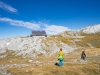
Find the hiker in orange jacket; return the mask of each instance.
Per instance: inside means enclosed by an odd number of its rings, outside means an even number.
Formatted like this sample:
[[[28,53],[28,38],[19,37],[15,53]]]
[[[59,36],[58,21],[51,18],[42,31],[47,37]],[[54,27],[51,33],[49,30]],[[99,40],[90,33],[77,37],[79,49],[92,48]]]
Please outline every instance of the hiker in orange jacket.
[[[62,48],[60,48],[60,52],[59,50],[58,54],[59,66],[62,66],[63,64],[64,56],[63,58],[64,52],[63,53]]]

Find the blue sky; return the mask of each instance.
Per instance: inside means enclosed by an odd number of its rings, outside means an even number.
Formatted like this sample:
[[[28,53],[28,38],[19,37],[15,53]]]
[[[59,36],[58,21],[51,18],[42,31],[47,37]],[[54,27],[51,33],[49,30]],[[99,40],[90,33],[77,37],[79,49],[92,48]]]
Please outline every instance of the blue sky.
[[[68,30],[74,30],[81,29],[85,27],[95,25],[100,24],[100,0],[0,0],[0,38],[6,38],[18,36],[25,36],[30,35],[32,30],[44,30],[46,31],[48,35],[50,35],[62,32]]]

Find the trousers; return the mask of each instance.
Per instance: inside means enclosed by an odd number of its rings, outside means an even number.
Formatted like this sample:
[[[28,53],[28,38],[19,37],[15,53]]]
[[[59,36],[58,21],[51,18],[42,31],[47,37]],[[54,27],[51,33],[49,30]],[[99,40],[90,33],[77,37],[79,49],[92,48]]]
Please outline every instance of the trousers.
[[[65,60],[59,60],[59,66],[62,66],[63,65],[63,61]]]

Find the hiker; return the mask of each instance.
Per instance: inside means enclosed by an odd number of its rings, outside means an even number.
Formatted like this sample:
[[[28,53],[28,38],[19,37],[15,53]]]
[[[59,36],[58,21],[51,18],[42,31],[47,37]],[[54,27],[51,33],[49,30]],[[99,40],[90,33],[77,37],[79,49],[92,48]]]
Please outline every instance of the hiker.
[[[59,50],[58,54],[59,66],[62,66],[63,64],[64,57],[63,59],[64,51],[63,53],[62,48],[60,48],[60,52]]]
[[[82,50],[81,59],[85,60],[86,57],[85,50],[83,52]]]

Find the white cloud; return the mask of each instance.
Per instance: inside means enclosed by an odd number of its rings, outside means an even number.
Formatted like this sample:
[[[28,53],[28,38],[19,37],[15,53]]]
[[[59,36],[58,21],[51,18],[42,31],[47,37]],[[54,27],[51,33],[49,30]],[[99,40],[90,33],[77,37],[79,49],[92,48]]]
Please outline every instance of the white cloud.
[[[37,30],[42,29],[46,31],[47,35],[52,35],[60,33],[67,30],[71,30],[69,29],[68,28],[63,26],[51,25],[40,22],[35,23],[37,22],[26,22],[19,20],[15,20],[8,18],[0,18],[0,22],[8,23],[8,24],[16,26],[22,26],[27,28],[36,30],[37,28]]]
[[[17,13],[18,10],[9,5],[6,4],[0,1],[0,8],[4,9],[11,12]]]
[[[44,31],[45,29],[46,31],[49,35],[56,34],[60,33],[64,31],[71,30],[67,28],[68,27],[54,25],[45,25]]]
[[[0,22],[5,22],[10,24],[11,25],[17,26],[21,26],[31,29],[37,29],[41,27],[39,25],[41,24],[38,24],[30,22],[26,22],[19,20],[15,20],[8,18],[0,18]]]

